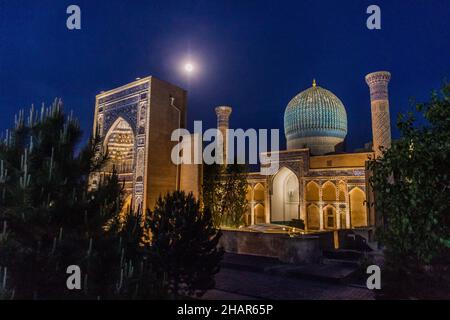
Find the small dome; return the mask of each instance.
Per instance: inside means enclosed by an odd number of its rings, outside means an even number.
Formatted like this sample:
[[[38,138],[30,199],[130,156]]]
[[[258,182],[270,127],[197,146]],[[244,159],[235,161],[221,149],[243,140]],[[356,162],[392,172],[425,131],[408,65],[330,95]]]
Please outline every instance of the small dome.
[[[335,146],[344,141],[347,133],[347,117],[345,107],[339,98],[331,92],[317,85],[314,80],[313,86],[303,91],[294,97],[288,104],[285,110],[284,119],[284,126],[288,149],[310,148],[312,154],[323,154],[335,151]]]

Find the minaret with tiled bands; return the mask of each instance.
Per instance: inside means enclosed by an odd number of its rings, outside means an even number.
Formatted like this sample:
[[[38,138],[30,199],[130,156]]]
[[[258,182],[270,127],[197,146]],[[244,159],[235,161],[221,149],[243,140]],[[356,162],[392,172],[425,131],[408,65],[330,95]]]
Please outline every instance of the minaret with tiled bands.
[[[372,125],[373,141],[373,148],[376,157],[383,155],[379,147],[389,148],[391,145],[391,138],[390,115],[389,110],[388,85],[391,75],[388,71],[380,71],[366,75],[365,79],[370,89],[370,90]]]
[[[215,110],[217,117],[217,129],[222,133],[223,141],[223,154],[222,152],[223,159],[223,163],[226,164],[227,162],[228,140],[227,130],[229,127],[229,118],[232,111],[232,108],[229,106],[219,106],[215,108]]]

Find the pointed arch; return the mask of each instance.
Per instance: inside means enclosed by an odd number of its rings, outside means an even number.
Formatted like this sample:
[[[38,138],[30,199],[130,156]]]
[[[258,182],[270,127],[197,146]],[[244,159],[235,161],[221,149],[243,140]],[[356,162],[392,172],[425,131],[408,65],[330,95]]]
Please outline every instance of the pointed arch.
[[[309,201],[319,201],[319,190],[320,188],[318,184],[314,181],[310,181],[306,186],[306,200]]]
[[[265,190],[264,186],[260,183],[257,183],[254,188],[253,191],[254,201],[264,201],[265,197]]]
[[[365,202],[366,198],[365,192],[358,187],[354,187],[349,193],[350,201],[350,207],[351,227],[363,227],[367,226],[367,215]]]
[[[336,201],[336,188],[335,184],[330,181],[328,181],[324,183],[322,187],[322,197],[323,201]]]
[[[252,201],[253,197],[253,190],[251,185],[248,185],[247,188],[246,197],[247,201],[250,201],[248,202]]]
[[[282,167],[274,177],[273,176],[272,182],[271,209],[271,221],[276,222],[283,222],[290,221],[293,219],[298,219],[299,215],[299,183],[298,178],[292,170],[286,167]]]
[[[132,174],[133,172],[135,145],[135,140],[132,128],[128,122],[121,117],[118,117],[108,131],[103,141],[103,145],[108,151],[109,160],[105,168],[105,172],[110,172],[114,169],[120,174]]]
[[[120,129],[130,130],[134,139],[134,133],[132,127],[129,122],[122,117],[119,116],[112,124],[109,128],[107,132],[104,136],[103,143],[105,147],[107,143],[107,142],[111,135],[112,134],[117,130]]]

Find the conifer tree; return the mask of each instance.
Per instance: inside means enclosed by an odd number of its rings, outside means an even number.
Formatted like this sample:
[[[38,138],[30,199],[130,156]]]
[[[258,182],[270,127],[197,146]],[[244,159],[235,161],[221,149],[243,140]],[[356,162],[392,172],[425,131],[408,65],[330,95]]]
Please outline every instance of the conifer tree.
[[[214,287],[214,276],[219,270],[219,263],[223,254],[223,250],[218,248],[218,243],[221,233],[214,227],[212,217],[209,210],[200,211],[200,204],[190,192],[187,196],[184,192],[176,191],[158,199],[155,209],[148,214],[152,237],[151,241],[152,259],[160,277],[164,278],[170,294],[174,298],[182,297],[188,295],[195,295],[200,296],[207,290]]]
[[[0,224],[3,228],[0,234],[0,265],[4,280],[0,285],[0,298],[34,299],[65,298],[101,299],[110,298],[140,298],[153,296],[153,287],[151,265],[147,262],[148,250],[141,248],[138,240],[143,232],[140,216],[129,215],[120,221],[118,214],[122,207],[123,194],[121,184],[114,172],[101,180],[96,190],[88,190],[88,180],[91,173],[100,170],[107,159],[107,155],[99,152],[98,140],[91,140],[88,145],[77,152],[82,133],[76,119],[63,113],[61,100],[56,100],[51,107],[42,107],[39,112],[32,107],[26,116],[23,110],[16,116],[14,128],[8,131],[0,143]],[[78,265],[82,271],[82,290],[68,290],[66,268],[70,265]]]

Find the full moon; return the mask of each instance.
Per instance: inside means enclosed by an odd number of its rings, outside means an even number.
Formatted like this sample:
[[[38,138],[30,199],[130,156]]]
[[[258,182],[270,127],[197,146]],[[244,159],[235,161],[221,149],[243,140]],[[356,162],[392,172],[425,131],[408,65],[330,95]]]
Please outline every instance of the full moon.
[[[194,66],[190,63],[186,63],[188,64],[185,64],[184,69],[185,67],[185,72],[186,70],[189,74],[190,73],[194,70]]]

